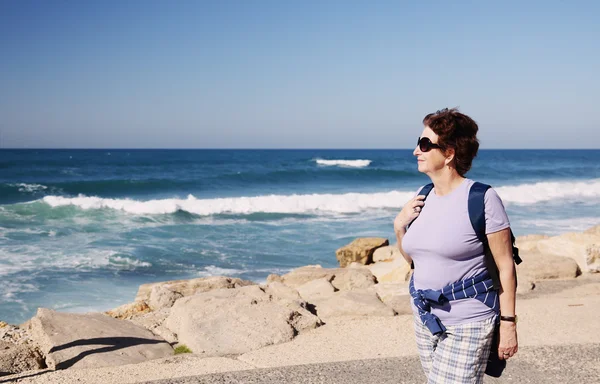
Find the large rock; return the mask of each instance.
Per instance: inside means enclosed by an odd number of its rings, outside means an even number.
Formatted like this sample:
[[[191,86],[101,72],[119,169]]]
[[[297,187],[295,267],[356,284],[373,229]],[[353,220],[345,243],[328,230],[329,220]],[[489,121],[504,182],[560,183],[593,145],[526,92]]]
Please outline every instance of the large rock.
[[[374,286],[373,289],[384,304],[393,309],[398,315],[412,314],[411,301],[412,300],[409,294],[408,284],[404,282],[396,283],[388,283],[379,283]]]
[[[116,308],[105,312],[105,314],[112,317],[117,319],[128,320],[133,318],[147,313],[151,311],[149,306],[146,301],[137,301],[133,303],[128,303],[120,306]]]
[[[181,293],[173,291],[174,290],[168,288],[164,285],[157,285],[152,287],[148,303],[148,305],[152,311],[157,311],[163,308],[171,308],[175,301],[183,296]]]
[[[597,225],[591,228],[590,228],[583,233],[586,234],[598,236],[600,237],[600,225]]]
[[[266,282],[274,282],[276,281],[281,282],[288,286],[296,288],[310,281],[320,279],[326,279],[327,281],[331,281],[338,269],[323,268],[319,265],[310,265],[295,269],[281,276],[274,275],[270,275]]]
[[[581,272],[578,265],[572,258],[545,254],[534,251],[525,251],[521,253],[523,261],[517,268],[517,275],[519,280],[518,285],[527,285],[531,288],[531,283],[526,283],[526,281],[532,281],[554,279],[569,279],[576,278]]]
[[[135,301],[149,301],[152,289],[157,286],[162,286],[183,296],[190,296],[198,293],[210,291],[215,289],[232,288],[236,288],[250,285],[254,285],[257,283],[240,279],[220,276],[215,276],[213,277],[201,278],[185,280],[178,280],[145,284],[139,287]]]
[[[412,300],[411,296],[407,294],[408,295],[401,295],[393,296],[384,301],[385,305],[391,308],[399,315],[412,315],[413,313],[411,304]]]
[[[315,328],[323,324],[321,320],[308,309],[309,305],[305,299],[300,295],[298,291],[280,282],[272,282],[262,289],[268,295],[270,300],[277,302],[278,305],[284,306],[294,311],[295,314],[293,318],[289,320],[290,325],[299,333]]]
[[[36,370],[45,368],[44,360],[41,355],[36,349],[24,344],[19,345],[3,341],[0,341],[0,376],[19,373],[31,370]]]
[[[539,241],[536,246],[540,253],[548,255],[563,256],[571,258],[577,263],[582,272],[600,272],[600,237],[594,234],[586,233],[567,233],[562,235]]]
[[[313,280],[325,280],[333,285],[336,289],[343,290],[364,289],[376,284],[376,279],[368,269],[361,265],[361,268],[323,268],[319,265],[314,266],[307,266],[295,269],[284,275],[276,278],[272,278],[270,282],[280,281],[290,287],[297,288]]]
[[[532,234],[530,235],[520,236],[516,238],[516,245],[520,251],[531,251],[537,249],[537,245],[539,241],[544,240],[550,238],[548,235],[542,235]]]
[[[162,308],[162,309],[133,317],[128,320],[137,325],[144,328],[173,345],[177,342],[177,335],[164,326],[164,322],[168,316],[171,308]]]
[[[301,329],[295,327],[320,326],[320,320],[299,304],[303,302],[290,299],[290,291],[280,296],[272,292],[283,291],[282,287],[271,288],[271,293],[266,293],[264,289],[258,286],[248,286],[236,289],[222,289],[210,291],[179,299],[173,306],[165,324],[170,330],[178,335],[179,342],[185,344],[195,353],[205,356],[218,356],[243,353],[270,345],[290,341]]]
[[[373,262],[375,263],[385,261],[391,261],[398,258],[403,258],[403,257],[399,249],[397,244],[392,244],[394,245],[384,246],[376,249],[373,254]]]
[[[335,273],[331,283],[337,290],[343,291],[347,291],[361,289],[366,289],[373,286],[376,282],[376,279],[372,272],[366,268],[357,269],[356,267],[352,269],[345,269],[339,270]]]
[[[381,247],[389,245],[389,241],[384,238],[357,238],[352,243],[340,248],[336,252],[336,257],[342,268],[347,266],[353,262],[357,262],[364,265],[372,263],[373,259],[373,254],[375,250]]]
[[[118,320],[100,313],[80,314],[61,313],[48,309],[40,308],[36,316],[31,319],[31,324],[33,337],[45,356],[47,366],[52,369],[81,368],[93,368],[138,363],[149,360],[173,355],[173,350],[169,344],[149,331],[127,321]]]
[[[302,285],[297,288],[299,293],[304,300],[311,302],[312,299],[333,294],[335,290],[334,286],[330,283],[328,279],[324,278],[310,281]]]
[[[30,325],[29,320],[20,326],[11,325],[4,322],[0,322],[0,341],[8,342],[8,343],[21,345],[22,344],[26,344],[30,345],[34,344],[31,333],[29,329]]]
[[[349,316],[395,316],[394,310],[383,303],[372,289],[367,290],[356,291],[340,291],[325,297],[313,299],[311,304],[315,305],[318,316],[326,321],[332,317]]]
[[[366,266],[376,278],[379,283],[386,283],[405,282],[409,279],[411,272],[410,266],[403,257],[397,258],[390,261],[379,262],[372,264]]]

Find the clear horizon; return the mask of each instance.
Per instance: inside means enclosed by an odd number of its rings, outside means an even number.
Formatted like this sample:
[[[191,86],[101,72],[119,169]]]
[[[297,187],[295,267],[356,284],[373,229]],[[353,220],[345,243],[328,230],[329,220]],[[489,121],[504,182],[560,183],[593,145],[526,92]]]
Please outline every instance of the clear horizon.
[[[420,132],[423,115],[442,108],[456,106],[479,122],[481,149],[600,149],[600,117],[595,111],[600,82],[600,52],[596,49],[600,36],[600,26],[594,18],[600,11],[600,3],[590,1],[506,2],[499,4],[461,2],[450,7],[442,1],[406,5],[393,2],[358,3],[309,1],[299,4],[266,0],[251,4],[240,0],[173,4],[159,1],[51,2],[28,0],[0,4],[0,148],[67,149],[410,149]]]

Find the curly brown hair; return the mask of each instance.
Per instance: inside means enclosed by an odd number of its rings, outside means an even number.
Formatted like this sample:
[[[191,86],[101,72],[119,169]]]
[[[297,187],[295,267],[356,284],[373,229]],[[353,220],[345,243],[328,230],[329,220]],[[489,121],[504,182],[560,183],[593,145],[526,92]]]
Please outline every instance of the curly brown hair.
[[[459,112],[457,108],[450,109],[446,108],[429,114],[424,117],[423,122],[424,126],[428,126],[439,136],[438,144],[446,154],[448,149],[453,149],[455,153],[454,160],[454,166],[459,175],[464,177],[466,173],[470,170],[473,160],[476,156],[479,148],[479,142],[477,138],[478,126],[476,122],[468,116]]]

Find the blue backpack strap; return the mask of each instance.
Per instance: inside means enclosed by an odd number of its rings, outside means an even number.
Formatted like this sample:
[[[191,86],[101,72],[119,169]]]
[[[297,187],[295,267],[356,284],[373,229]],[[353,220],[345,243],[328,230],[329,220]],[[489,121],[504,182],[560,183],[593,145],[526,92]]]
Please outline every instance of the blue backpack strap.
[[[423,200],[424,202],[431,191],[433,189],[434,185],[433,183],[429,183],[421,188],[421,189],[418,193],[418,195],[424,195],[425,197]],[[414,269],[414,263],[415,262],[411,263],[411,269],[415,270]],[[407,225],[407,231],[410,226],[411,226],[412,222]]]
[[[469,217],[473,228],[478,238],[484,245],[486,267],[493,281],[494,289],[500,289],[499,273],[488,243],[486,232],[485,209],[485,194],[491,186],[479,182],[475,182],[470,189],[468,201],[468,207]],[[515,245],[515,237],[510,229],[513,258],[514,262],[519,265],[522,262],[518,249]]]
[[[433,189],[434,185],[433,183],[429,183],[424,186],[423,187],[419,192],[418,195],[424,195],[425,197],[424,201],[425,200],[431,191]]]
[[[468,203],[468,207],[469,217],[473,228],[479,240],[486,245],[487,241],[486,232],[485,207],[485,194],[491,186],[479,182],[475,182],[472,186],[469,192]]]
[[[423,200],[424,202],[434,186],[433,183],[429,183],[421,188],[421,189],[418,193],[418,195],[424,195],[425,197]],[[407,229],[409,228],[412,223],[412,222],[408,224]]]

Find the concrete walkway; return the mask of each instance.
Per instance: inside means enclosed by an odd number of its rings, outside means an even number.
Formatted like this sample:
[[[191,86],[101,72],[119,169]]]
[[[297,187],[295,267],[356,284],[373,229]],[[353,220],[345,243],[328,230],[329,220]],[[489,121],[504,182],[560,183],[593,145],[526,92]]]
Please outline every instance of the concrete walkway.
[[[205,384],[278,384],[282,383],[341,384],[365,384],[369,383],[386,384],[422,384],[426,382],[417,356],[353,361],[250,370],[166,380],[153,381],[152,384],[189,384],[194,383]],[[483,383],[526,383],[539,384],[588,383],[600,383],[600,344],[568,345],[525,348],[519,352],[519,357],[510,362],[502,377],[498,379],[486,377]]]

